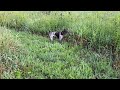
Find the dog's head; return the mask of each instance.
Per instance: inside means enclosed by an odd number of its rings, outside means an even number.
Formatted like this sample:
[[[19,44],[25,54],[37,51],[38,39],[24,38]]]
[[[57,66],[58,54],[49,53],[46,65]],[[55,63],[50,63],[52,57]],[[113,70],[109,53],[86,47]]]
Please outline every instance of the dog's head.
[[[65,35],[66,34],[70,32],[66,29],[64,29],[61,33],[61,35]]]

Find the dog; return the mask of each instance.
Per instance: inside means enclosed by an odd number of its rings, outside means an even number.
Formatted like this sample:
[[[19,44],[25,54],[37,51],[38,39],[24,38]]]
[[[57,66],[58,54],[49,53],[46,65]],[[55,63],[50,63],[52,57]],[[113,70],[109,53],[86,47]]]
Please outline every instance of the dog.
[[[69,33],[67,29],[62,30],[64,31],[51,32],[49,34],[50,40],[53,41],[54,37],[56,37],[60,40],[58,41],[61,42],[65,34],[66,35],[68,33]]]

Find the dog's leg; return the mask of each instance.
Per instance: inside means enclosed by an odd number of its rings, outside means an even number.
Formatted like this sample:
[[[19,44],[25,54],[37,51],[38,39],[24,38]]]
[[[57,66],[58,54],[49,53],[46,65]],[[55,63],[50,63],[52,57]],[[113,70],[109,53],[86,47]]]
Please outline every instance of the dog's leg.
[[[60,34],[59,37],[59,42],[62,43],[63,35]]]
[[[50,36],[50,40],[53,41],[53,36]]]
[[[51,42],[54,43],[54,39],[53,41],[54,36],[51,36],[50,39]]]
[[[49,37],[51,42],[53,43],[54,34],[53,33],[49,33]]]

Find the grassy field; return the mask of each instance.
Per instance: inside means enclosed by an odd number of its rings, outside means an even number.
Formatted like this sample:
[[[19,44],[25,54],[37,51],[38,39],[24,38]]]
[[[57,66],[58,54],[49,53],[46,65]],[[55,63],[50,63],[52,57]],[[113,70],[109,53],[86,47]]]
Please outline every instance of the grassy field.
[[[67,11],[63,12],[59,11],[44,12],[36,11],[27,11],[23,12],[13,11],[0,11],[0,26],[1,24],[0,31],[0,79],[11,79],[15,78],[20,79],[97,79],[115,79],[120,78],[120,21],[120,12],[100,11],[99,12],[95,11],[78,12],[78,11],[69,12]],[[61,45],[56,39],[54,43],[50,42],[48,35],[49,31],[58,31],[64,28],[68,28],[71,33],[68,35],[66,35]]]

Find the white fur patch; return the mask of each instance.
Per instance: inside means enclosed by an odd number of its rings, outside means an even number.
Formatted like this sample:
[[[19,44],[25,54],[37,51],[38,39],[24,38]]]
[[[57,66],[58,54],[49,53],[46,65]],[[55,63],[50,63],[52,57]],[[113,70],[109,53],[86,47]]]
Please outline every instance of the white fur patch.
[[[53,40],[53,36],[54,37],[56,32],[50,32],[49,34],[50,40],[54,41]]]
[[[59,35],[59,40],[61,41],[63,37],[63,34],[62,36],[60,32]]]

